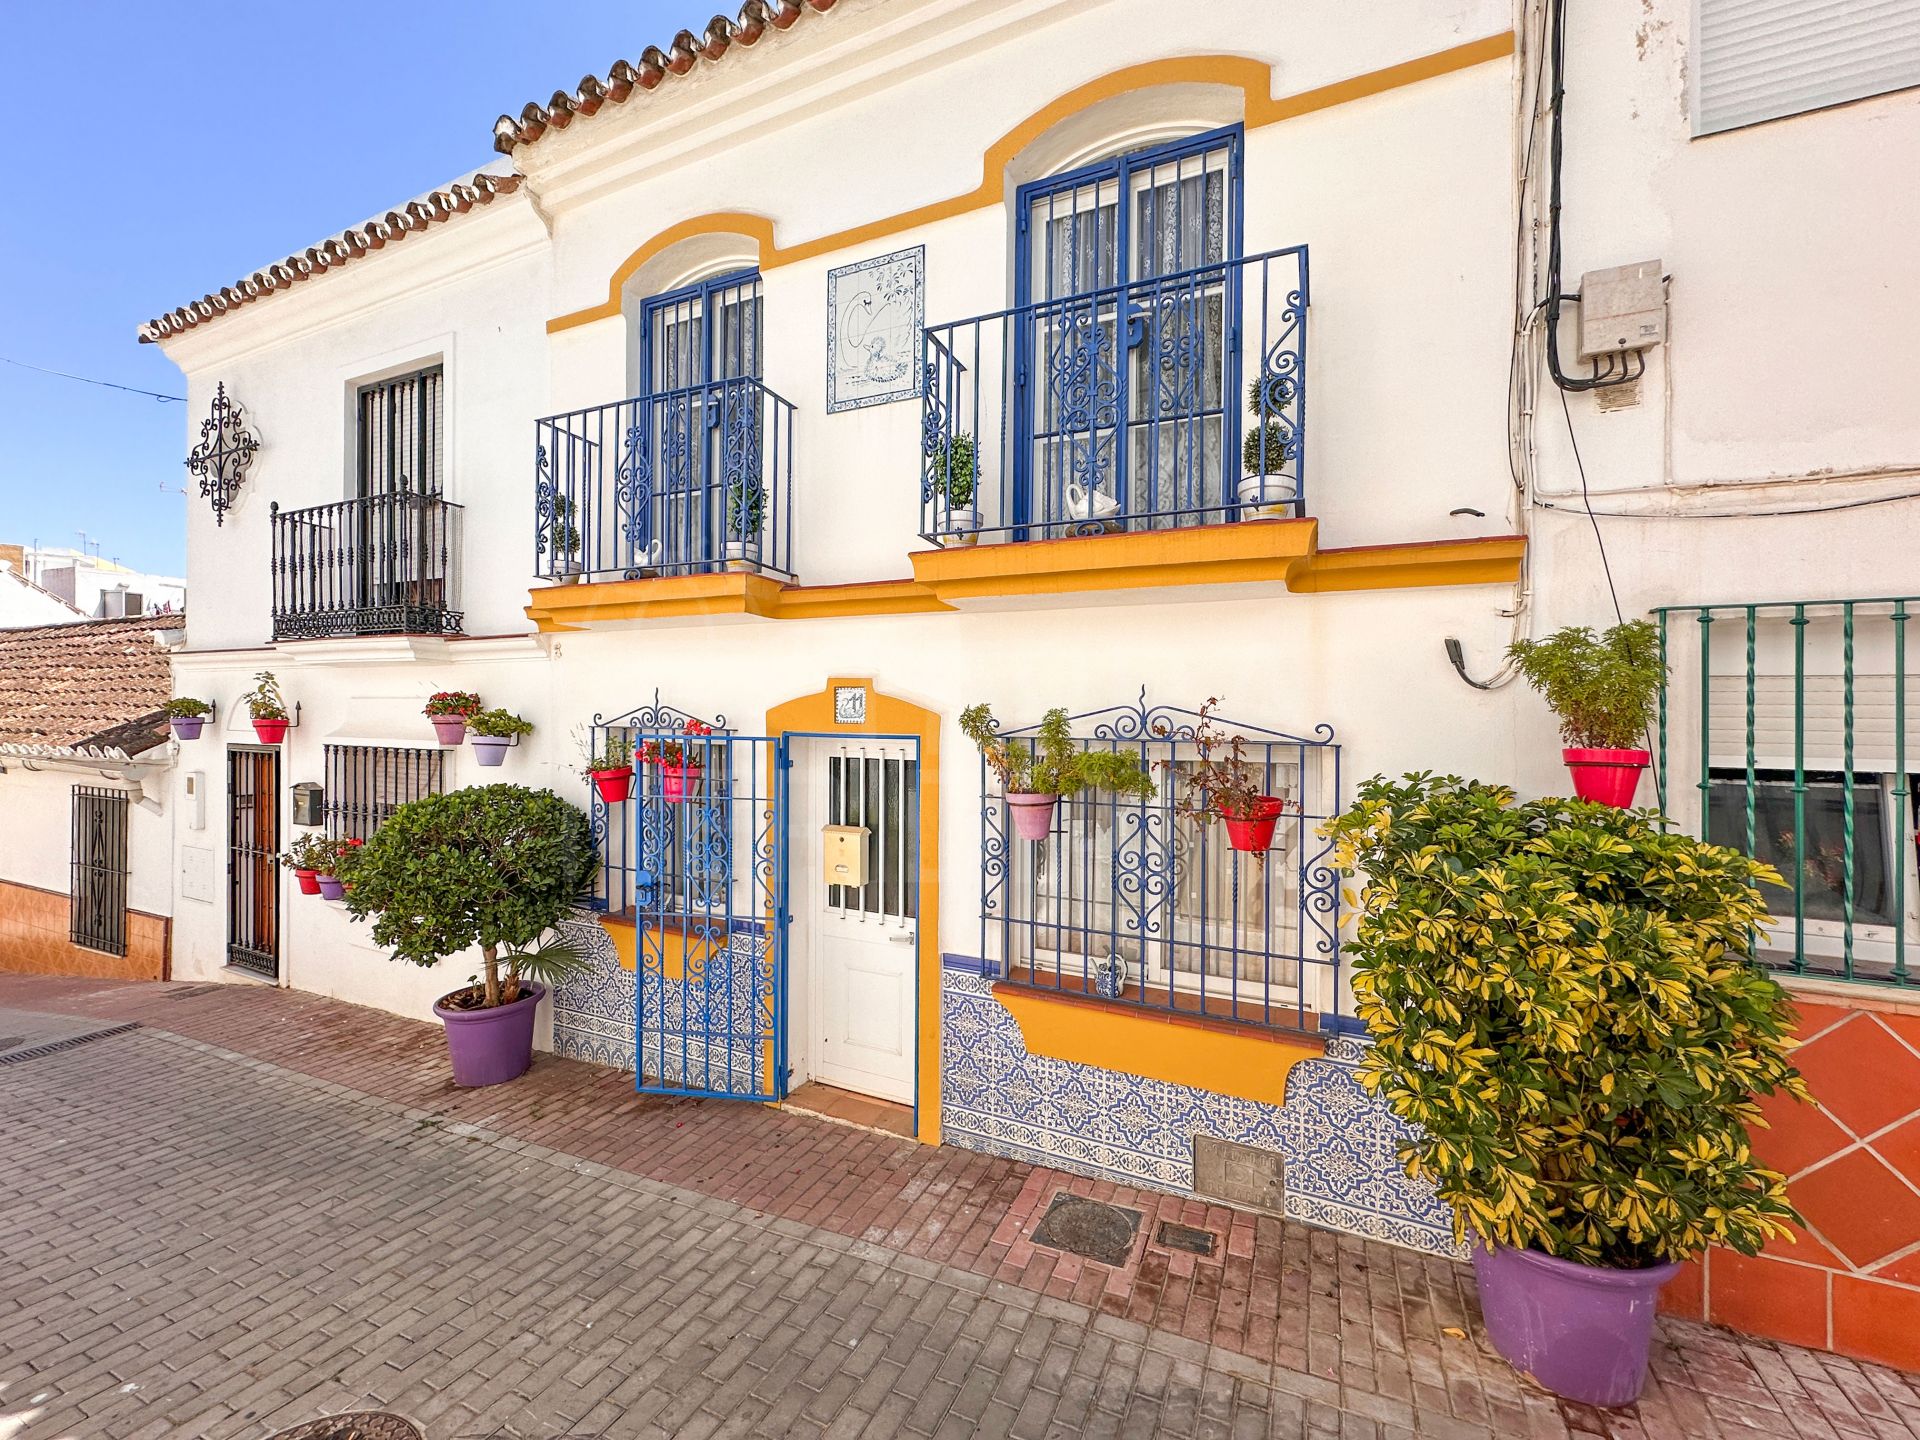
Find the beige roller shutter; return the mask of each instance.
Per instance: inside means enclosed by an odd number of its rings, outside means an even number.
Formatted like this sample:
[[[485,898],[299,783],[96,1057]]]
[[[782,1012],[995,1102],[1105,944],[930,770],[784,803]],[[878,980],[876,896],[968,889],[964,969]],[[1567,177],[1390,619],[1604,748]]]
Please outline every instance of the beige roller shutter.
[[[1895,684],[1891,674],[1856,674],[1854,678],[1854,768],[1858,771],[1890,771],[1895,767]],[[1808,674],[1804,693],[1805,763],[1808,769],[1841,769],[1844,761],[1846,707],[1843,677],[1837,674]],[[1758,768],[1793,768],[1795,753],[1795,693],[1792,675],[1764,674],[1755,677],[1754,711],[1754,749]],[[1711,765],[1742,768],[1746,765],[1746,684],[1742,675],[1715,675],[1710,688]],[[1910,722],[1906,758],[1909,769],[1920,769],[1920,736]],[[1909,679],[1909,707],[1920,699],[1920,682]]]
[[[1920,0],[1696,0],[1692,69],[1695,135],[1705,135],[1920,84]]]

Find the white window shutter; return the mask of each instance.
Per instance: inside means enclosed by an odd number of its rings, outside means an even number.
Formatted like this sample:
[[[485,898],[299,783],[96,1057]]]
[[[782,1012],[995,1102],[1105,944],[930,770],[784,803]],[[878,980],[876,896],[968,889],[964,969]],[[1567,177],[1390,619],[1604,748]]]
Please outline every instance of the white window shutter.
[[[1913,86],[1920,85],[1920,0],[1696,0],[1694,57],[1694,135],[1709,134]]]

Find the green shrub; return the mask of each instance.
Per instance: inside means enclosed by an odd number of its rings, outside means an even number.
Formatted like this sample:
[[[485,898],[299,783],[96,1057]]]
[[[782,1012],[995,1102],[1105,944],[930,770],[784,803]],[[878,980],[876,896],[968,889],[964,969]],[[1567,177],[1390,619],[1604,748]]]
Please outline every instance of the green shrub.
[[[241,696],[241,703],[246,706],[252,719],[281,720],[290,718],[283,696],[276,678],[270,670],[256,673],[254,687]]]
[[[207,702],[191,697],[177,697],[167,701],[162,708],[163,714],[169,718],[198,718],[211,714],[211,707]]]
[[[1639,749],[1656,698],[1666,678],[1666,667],[1660,653],[1658,631],[1650,621],[1638,620],[1618,625],[1597,636],[1588,627],[1567,627],[1540,641],[1518,640],[1507,651],[1528,683],[1545,698],[1560,719],[1562,735],[1570,747]]]
[[[1007,793],[1069,795],[1086,788],[1150,798],[1155,788],[1145,769],[1142,752],[1135,747],[1109,750],[1081,748],[1073,739],[1068,714],[1062,707],[1047,711],[1033,740],[1003,738],[988,706],[979,703],[965,708],[959,721],[962,732],[975,743]]]
[[[941,434],[930,453],[930,466],[937,493],[944,493],[949,507],[956,509],[970,508],[976,492],[977,476],[976,443],[972,433],[958,433],[953,435]]]
[[[502,708],[492,708],[473,713],[468,718],[468,729],[472,734],[492,738],[514,738],[531,733],[534,728],[533,724],[519,716]]]
[[[1753,1158],[1747,1127],[1761,1122],[1756,1095],[1807,1093],[1789,1058],[1791,1013],[1784,991],[1748,958],[1749,938],[1767,914],[1756,884],[1782,882],[1769,867],[1740,853],[1660,829],[1656,818],[1577,800],[1546,799],[1520,804],[1506,787],[1423,775],[1364,783],[1355,805],[1328,825],[1343,872],[1367,875],[1352,941],[1354,1004],[1375,1040],[1360,1068],[1363,1083],[1420,1133],[1403,1147],[1406,1168],[1454,1208],[1457,1234],[1591,1264],[1631,1267],[1687,1258],[1714,1244],[1751,1255],[1794,1220],[1782,1177]]]
[[[429,967],[445,957],[478,945],[485,960],[484,1003],[489,1007],[518,999],[521,978],[552,979],[585,963],[579,951],[566,943],[540,941],[590,883],[597,857],[585,814],[549,791],[501,783],[430,796],[399,806],[365,845],[342,860],[347,907],[356,918],[373,917],[373,938],[398,960]]]

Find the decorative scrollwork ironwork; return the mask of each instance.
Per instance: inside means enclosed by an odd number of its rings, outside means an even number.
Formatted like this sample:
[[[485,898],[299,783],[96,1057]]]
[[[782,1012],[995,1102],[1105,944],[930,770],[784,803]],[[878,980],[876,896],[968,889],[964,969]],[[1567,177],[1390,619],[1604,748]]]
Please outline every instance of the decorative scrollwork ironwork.
[[[219,383],[207,418],[202,422],[199,442],[185,462],[190,473],[198,479],[201,497],[210,499],[217,526],[223,525],[225,513],[234,503],[259,445],[257,437],[245,427],[243,407],[226,396],[223,382]]]

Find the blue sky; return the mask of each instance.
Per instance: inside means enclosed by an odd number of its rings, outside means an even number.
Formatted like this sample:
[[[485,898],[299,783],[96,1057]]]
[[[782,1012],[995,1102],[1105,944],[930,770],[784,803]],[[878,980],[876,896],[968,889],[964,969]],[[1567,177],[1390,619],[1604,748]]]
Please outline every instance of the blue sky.
[[[136,344],[136,325],[478,166],[506,167],[490,145],[496,115],[545,97],[712,16],[713,0],[575,0],[529,7],[523,0],[422,0],[334,7],[227,0],[67,0],[56,5],[0,0],[0,87],[17,119],[0,186],[0,357],[178,395],[184,382],[155,346]],[[81,529],[109,556],[149,571],[183,572],[188,408],[0,365],[0,542],[75,545]]]

